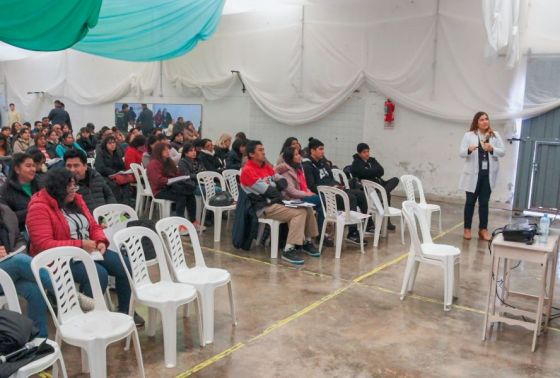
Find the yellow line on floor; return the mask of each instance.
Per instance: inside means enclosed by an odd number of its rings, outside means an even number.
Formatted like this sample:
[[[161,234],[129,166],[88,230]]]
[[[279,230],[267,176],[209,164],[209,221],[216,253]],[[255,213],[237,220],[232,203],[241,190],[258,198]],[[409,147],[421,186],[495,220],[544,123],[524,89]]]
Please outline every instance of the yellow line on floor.
[[[274,323],[263,331],[250,339],[245,343],[241,342],[202,362],[190,369],[178,375],[177,378],[182,378],[187,377],[230,355],[234,352],[256,341],[269,334],[275,330],[301,317],[315,309],[321,305],[334,298],[356,285],[366,278],[370,277],[387,268],[400,262],[408,256],[408,252],[379,266],[364,274],[355,278],[349,284],[330,293],[295,313],[281,320]],[[243,259],[247,261],[259,262],[269,265],[288,267],[274,264],[253,258],[241,256],[228,252],[206,247],[201,248],[214,252]],[[460,223],[433,238],[435,240],[452,231],[464,223]],[[296,269],[303,272],[318,275],[324,274]],[[366,286],[373,287],[372,285],[364,285]],[[331,278],[335,277],[324,275]],[[385,291],[390,292],[387,288]]]
[[[237,350],[245,346],[245,344],[240,342],[216,355],[206,360],[192,368],[176,376],[176,378],[184,378],[189,376],[220,360],[225,357],[231,354]]]

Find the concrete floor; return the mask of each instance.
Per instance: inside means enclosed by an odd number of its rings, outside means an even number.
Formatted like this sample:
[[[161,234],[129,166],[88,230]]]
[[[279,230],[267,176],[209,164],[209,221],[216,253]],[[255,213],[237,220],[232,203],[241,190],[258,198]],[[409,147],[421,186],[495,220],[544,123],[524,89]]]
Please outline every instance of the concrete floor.
[[[344,245],[341,260],[334,260],[334,248],[326,248],[320,258],[306,257],[305,265],[297,268],[280,260],[270,260],[268,248],[255,247],[249,252],[234,250],[231,245],[230,229],[222,231],[222,243],[212,243],[212,229],[204,233],[202,240],[207,266],[226,268],[232,273],[238,321],[238,327],[231,326],[226,288],[216,291],[215,342],[203,348],[199,348],[196,316],[179,319],[177,367],[170,369],[164,367],[161,325],[155,337],[149,337],[140,329],[140,338],[147,377],[195,376],[200,377],[438,377],[560,377],[560,361],[557,357],[560,346],[560,321],[554,320],[550,331],[539,338],[536,353],[531,353],[532,332],[517,327],[505,326],[493,332],[489,341],[481,341],[483,318],[488,286],[490,258],[486,244],[475,239],[468,242],[462,239],[462,206],[442,203],[444,233],[434,228],[432,232],[437,242],[461,247],[461,277],[459,298],[451,312],[443,312],[443,279],[441,270],[430,266],[420,267],[414,293],[401,302],[399,296],[406,260],[407,246],[401,244],[399,229],[380,241],[379,247],[374,249],[371,238],[365,254],[360,254],[358,246]],[[135,353],[123,351],[123,343],[116,343],[108,349],[108,375],[116,377],[137,376]],[[530,291],[538,285],[531,267],[523,265],[513,273],[512,283]],[[80,374],[79,350],[64,344],[63,352],[70,377],[87,376]],[[497,210],[491,212],[490,230],[508,222],[510,212]],[[146,316],[146,308],[138,307],[140,313]]]

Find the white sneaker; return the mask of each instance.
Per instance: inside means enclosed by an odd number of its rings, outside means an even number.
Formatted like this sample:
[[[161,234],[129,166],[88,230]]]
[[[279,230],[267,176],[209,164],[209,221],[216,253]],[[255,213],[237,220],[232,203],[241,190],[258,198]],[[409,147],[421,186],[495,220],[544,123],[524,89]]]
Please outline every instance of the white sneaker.
[[[95,301],[91,298],[81,293],[78,293],[78,301],[82,311],[87,312],[94,310],[95,306]]]

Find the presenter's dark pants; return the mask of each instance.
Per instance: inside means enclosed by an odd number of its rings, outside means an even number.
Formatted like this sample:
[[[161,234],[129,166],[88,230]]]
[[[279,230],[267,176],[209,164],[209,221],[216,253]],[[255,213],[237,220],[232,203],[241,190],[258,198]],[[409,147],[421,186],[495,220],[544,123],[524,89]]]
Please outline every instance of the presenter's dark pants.
[[[490,199],[491,191],[488,175],[479,175],[476,188],[474,193],[470,192],[466,192],[466,201],[464,211],[464,229],[471,229],[475,205],[478,198],[479,204],[479,229],[486,229],[488,225],[489,199]]]

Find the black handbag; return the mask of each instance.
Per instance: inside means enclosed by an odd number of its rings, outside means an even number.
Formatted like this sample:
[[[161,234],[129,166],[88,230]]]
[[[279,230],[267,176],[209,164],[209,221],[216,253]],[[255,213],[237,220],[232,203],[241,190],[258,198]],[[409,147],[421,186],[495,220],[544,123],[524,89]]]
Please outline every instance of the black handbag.
[[[208,202],[210,206],[222,207],[231,205],[235,202],[232,196],[229,192],[223,191],[219,193],[217,193],[212,197],[210,198]]]

